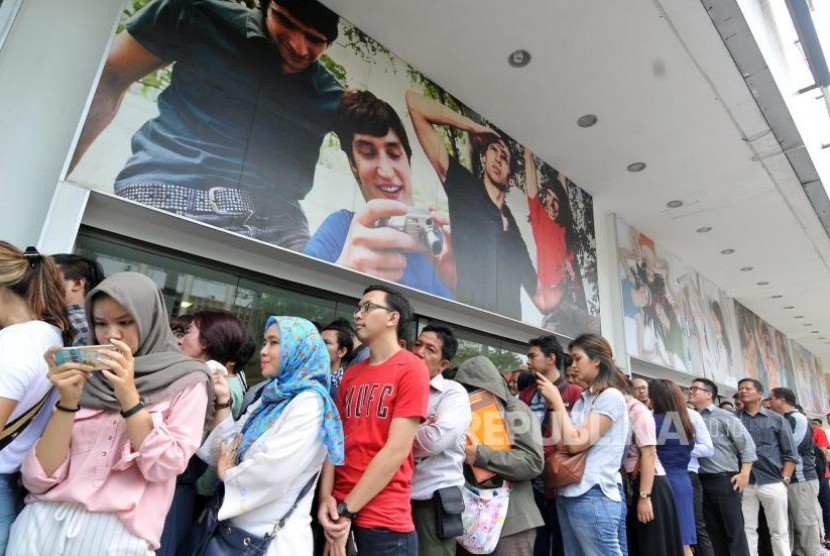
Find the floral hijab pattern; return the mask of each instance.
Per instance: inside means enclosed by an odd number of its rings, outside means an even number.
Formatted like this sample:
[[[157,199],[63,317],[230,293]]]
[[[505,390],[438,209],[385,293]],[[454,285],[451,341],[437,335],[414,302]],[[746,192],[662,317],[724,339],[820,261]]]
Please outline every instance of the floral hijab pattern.
[[[270,316],[265,325],[265,330],[277,323],[280,333],[281,365],[276,377],[269,380],[262,392],[260,406],[253,410],[243,426],[238,458],[263,434],[272,426],[295,396],[307,390],[315,391],[323,399],[323,422],[321,432],[331,462],[336,465],[344,464],[344,444],[342,423],[336,407],[329,394],[330,378],[330,362],[326,345],[312,323],[304,319],[295,317]]]

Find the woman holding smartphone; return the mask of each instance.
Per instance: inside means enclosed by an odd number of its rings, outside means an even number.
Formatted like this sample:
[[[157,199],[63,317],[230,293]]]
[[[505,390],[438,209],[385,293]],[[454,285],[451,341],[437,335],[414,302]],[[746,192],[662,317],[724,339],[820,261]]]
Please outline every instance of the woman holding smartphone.
[[[554,413],[554,427],[558,423],[562,441],[557,449],[573,454],[588,451],[583,477],[580,482],[558,489],[557,508],[566,554],[602,554],[610,556],[621,556],[627,553],[626,524],[626,508],[622,496],[622,481],[620,467],[629,431],[629,422],[624,395],[615,385],[615,365],[610,344],[599,335],[585,334],[578,337],[568,345],[575,367],[578,381],[586,386],[581,399],[574,405],[569,416],[557,387],[543,375],[536,373],[538,388]]]
[[[342,422],[329,393],[329,357],[327,347],[312,323],[302,318],[272,316],[266,321],[263,346],[260,352],[262,374],[267,380],[260,397],[235,423],[227,407],[216,412],[216,426],[198,453],[199,457],[217,466],[219,478],[224,482],[224,497],[217,517],[255,536],[264,537],[274,531],[275,524],[286,517],[284,526],[263,552],[269,555],[311,555],[313,548],[310,511],[316,482],[326,457],[336,465],[343,465],[344,457]]]
[[[171,502],[176,476],[182,472],[201,441],[211,390],[207,366],[182,354],[167,323],[167,314],[160,291],[150,278],[132,271],[112,275],[89,293],[86,304],[87,317],[96,343],[114,346],[99,352],[100,371],[73,362],[55,365],[54,348],[47,351],[48,376],[60,396],[42,437],[24,459],[21,469],[24,484],[30,492],[25,508],[12,527],[8,553],[22,556],[47,554],[80,555],[108,553],[123,555],[149,555],[158,546],[164,519]]]
[[[48,367],[42,355],[50,346],[71,344],[71,329],[63,302],[63,285],[60,272],[51,257],[43,256],[31,247],[24,252],[5,242],[0,241],[0,370],[0,426],[10,434],[13,427],[17,435],[8,434],[0,442],[0,555],[5,552],[10,527],[23,504],[18,489],[19,469],[23,458],[40,436],[47,424],[56,398],[47,376]]]

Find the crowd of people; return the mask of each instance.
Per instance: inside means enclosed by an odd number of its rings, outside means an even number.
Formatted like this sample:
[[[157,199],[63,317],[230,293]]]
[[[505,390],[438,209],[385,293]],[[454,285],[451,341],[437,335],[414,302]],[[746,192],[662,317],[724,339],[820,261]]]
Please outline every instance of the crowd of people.
[[[341,318],[323,326],[297,316],[270,316],[262,332],[259,364],[263,381],[248,387],[245,369],[257,349],[244,324],[230,312],[200,311],[171,320],[157,285],[142,273],[124,272],[105,277],[96,262],[75,255],[47,256],[0,242],[0,415],[0,555],[170,554],[423,555],[483,554],[514,555],[822,555],[830,521],[830,489],[827,456],[830,444],[819,419],[807,420],[789,388],[764,389],[754,378],[740,380],[736,400],[720,402],[717,385],[705,378],[694,379],[686,395],[672,380],[631,378],[616,365],[609,342],[596,334],[579,335],[565,349],[552,334],[528,340],[526,367],[504,376],[485,355],[470,358],[451,368],[459,343],[450,326],[435,321],[422,328],[411,346],[405,344],[414,313],[402,293],[382,285],[367,286],[350,321]],[[63,347],[100,346],[95,364],[55,357]]]

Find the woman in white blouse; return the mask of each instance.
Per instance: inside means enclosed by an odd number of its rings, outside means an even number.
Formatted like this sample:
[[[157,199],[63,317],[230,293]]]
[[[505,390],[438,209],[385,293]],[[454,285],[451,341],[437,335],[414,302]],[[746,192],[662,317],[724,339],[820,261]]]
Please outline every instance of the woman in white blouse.
[[[314,488],[310,488],[300,497],[306,484],[315,479],[327,455],[334,465],[342,465],[344,456],[342,425],[338,412],[329,395],[329,357],[325,344],[314,326],[306,319],[272,316],[266,322],[263,348],[260,352],[262,375],[269,380],[258,399],[235,424],[227,408],[217,412],[217,425],[197,454],[207,462],[217,465],[219,478],[224,482],[225,494],[218,516],[219,521],[228,520],[235,526],[262,537],[271,533],[276,523],[297,504],[284,526],[270,543],[267,554],[311,555],[313,548],[310,514]]]

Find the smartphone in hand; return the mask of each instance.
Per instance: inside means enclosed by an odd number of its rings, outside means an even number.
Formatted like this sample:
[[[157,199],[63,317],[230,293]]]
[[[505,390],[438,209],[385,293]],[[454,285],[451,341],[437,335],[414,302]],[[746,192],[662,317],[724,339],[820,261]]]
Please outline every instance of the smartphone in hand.
[[[117,348],[110,344],[101,345],[70,347],[62,348],[54,353],[55,362],[59,365],[70,362],[91,366],[95,370],[101,370],[102,368],[98,362],[100,356],[100,352],[106,350],[116,350]]]

